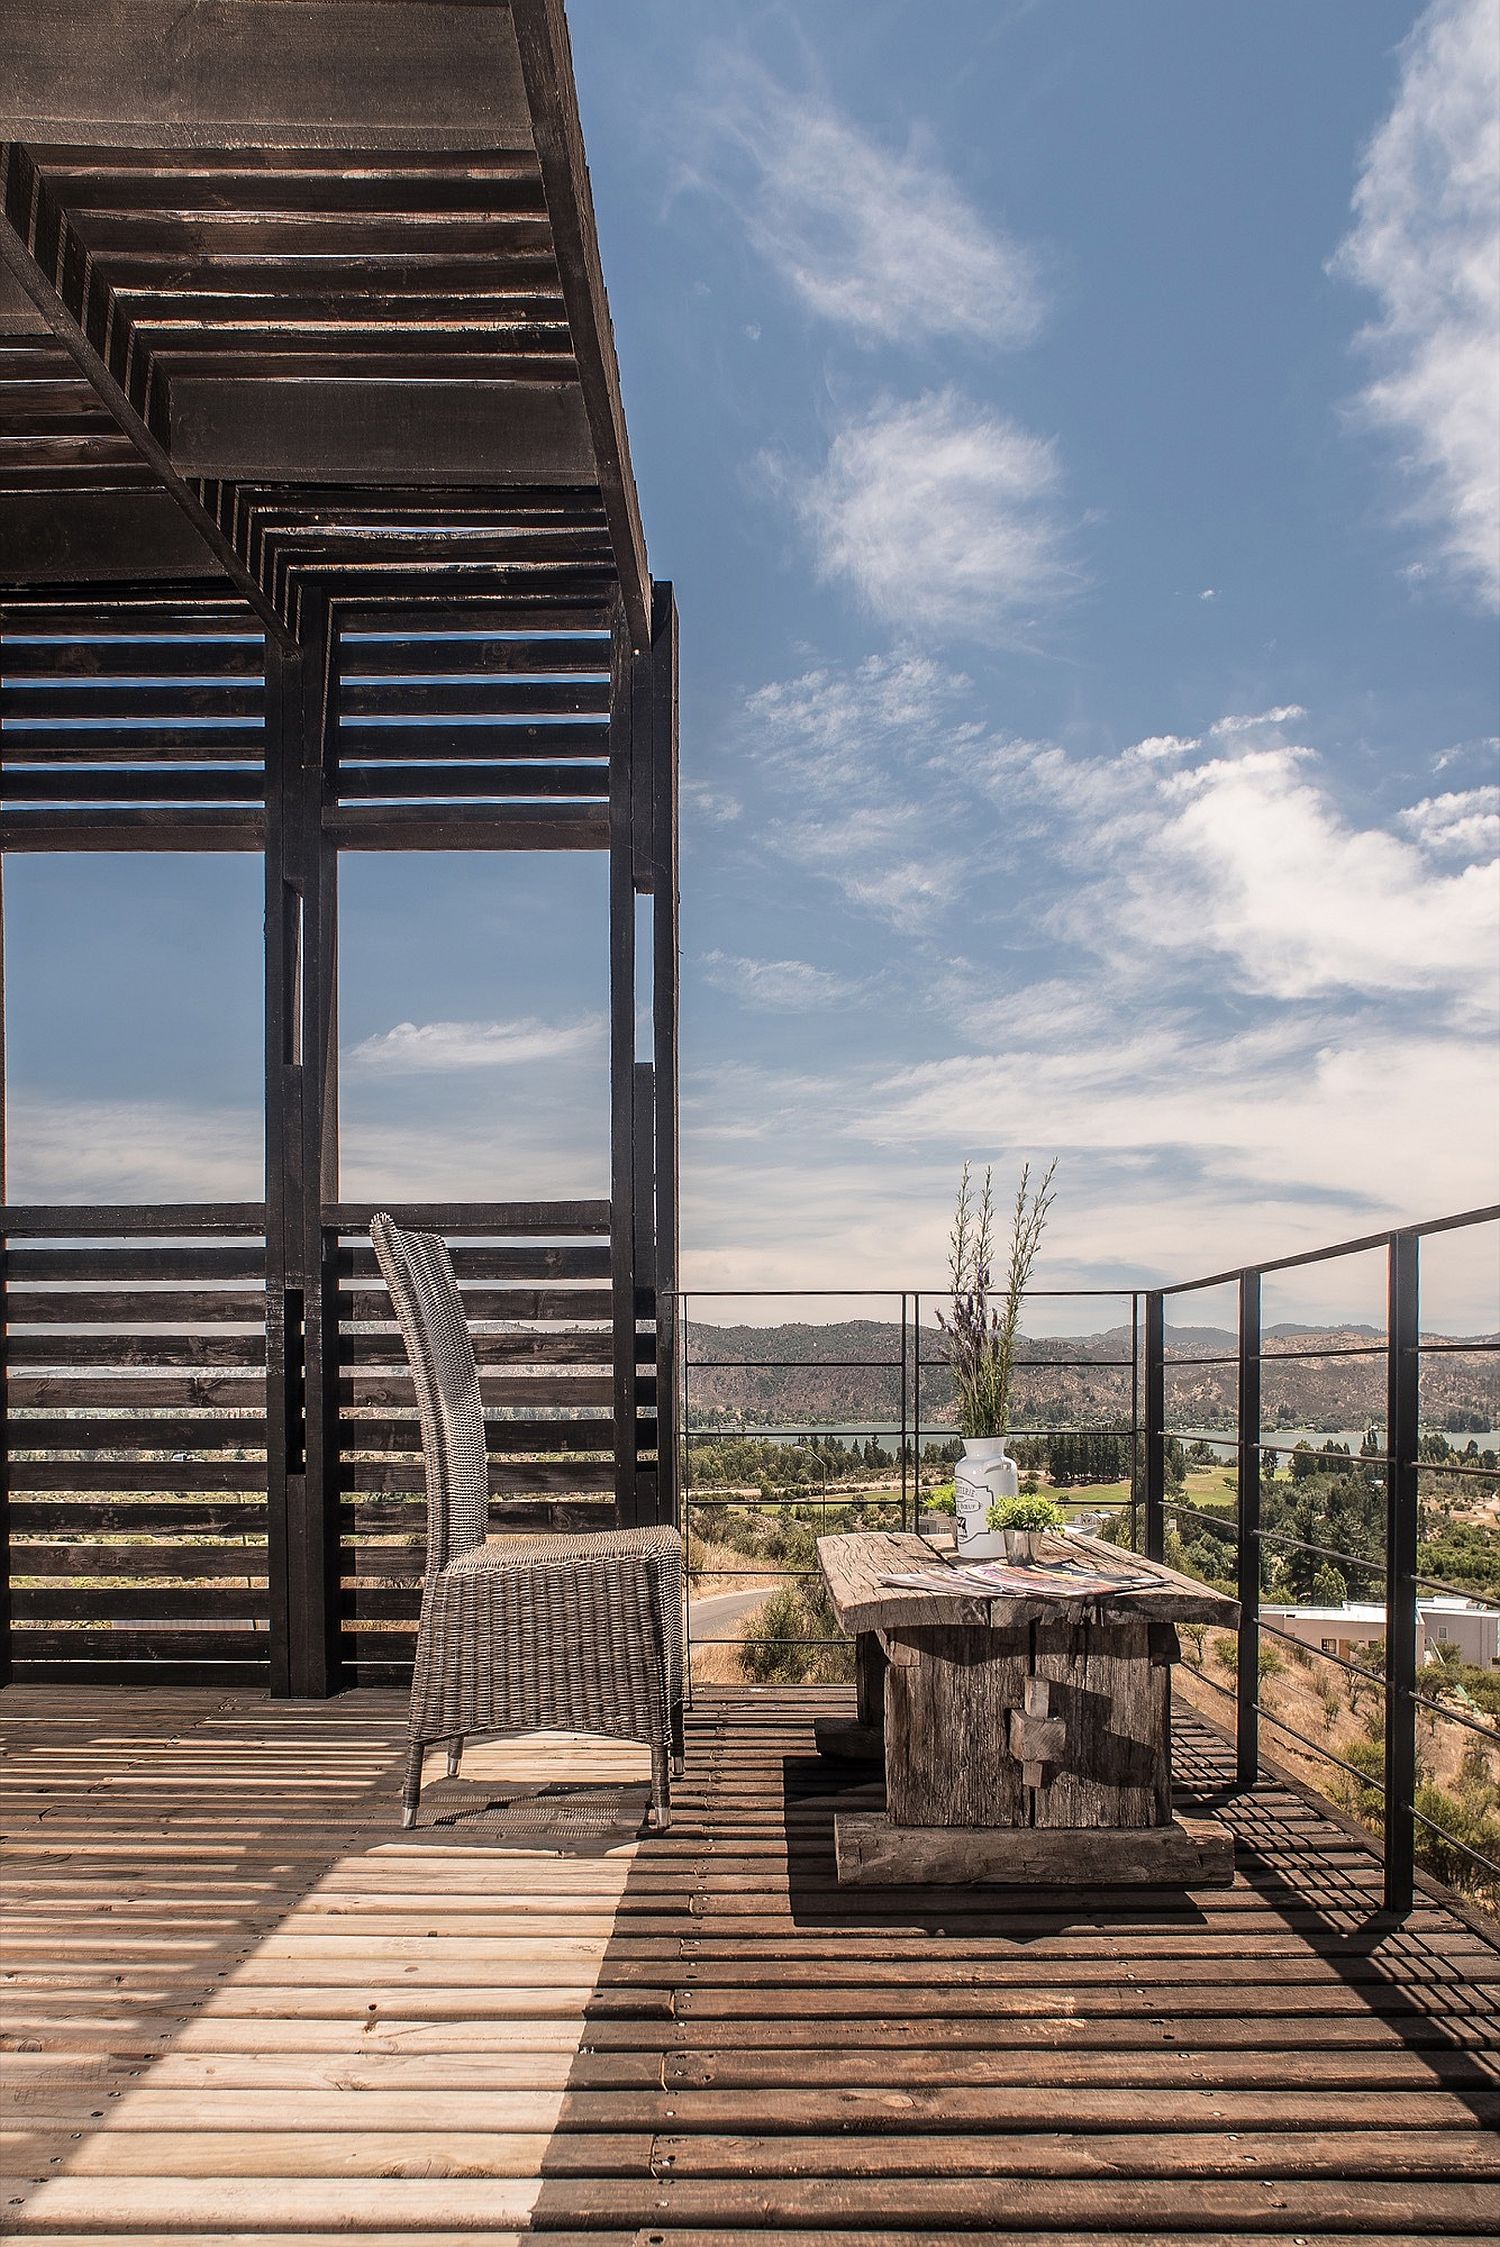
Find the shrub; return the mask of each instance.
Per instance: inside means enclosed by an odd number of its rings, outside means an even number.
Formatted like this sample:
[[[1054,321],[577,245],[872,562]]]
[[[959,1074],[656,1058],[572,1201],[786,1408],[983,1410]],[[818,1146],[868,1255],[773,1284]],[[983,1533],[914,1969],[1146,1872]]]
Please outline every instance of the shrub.
[[[1017,1496],[998,1501],[989,1507],[987,1519],[991,1530],[1038,1533],[1060,1527],[1066,1519],[1062,1508],[1050,1499],[1040,1496]]]

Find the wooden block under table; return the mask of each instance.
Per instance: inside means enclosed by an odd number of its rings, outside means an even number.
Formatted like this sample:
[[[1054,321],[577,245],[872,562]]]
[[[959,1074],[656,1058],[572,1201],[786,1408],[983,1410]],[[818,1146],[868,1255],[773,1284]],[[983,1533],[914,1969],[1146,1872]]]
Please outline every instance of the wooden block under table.
[[[850,1811],[835,1815],[837,1878],[842,1886],[986,1885],[1051,1888],[1180,1887],[1187,1889],[1231,1886],[1233,1879],[1233,1837],[1212,1820],[1185,1818],[1155,1827],[1124,1829],[1036,1827],[909,1827],[896,1825],[883,1813]]]

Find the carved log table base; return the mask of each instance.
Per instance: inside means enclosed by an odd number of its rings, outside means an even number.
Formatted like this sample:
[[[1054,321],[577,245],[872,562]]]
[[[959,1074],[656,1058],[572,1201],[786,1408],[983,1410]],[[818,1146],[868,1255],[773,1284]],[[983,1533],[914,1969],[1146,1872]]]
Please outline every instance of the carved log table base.
[[[826,1755],[885,1762],[886,1813],[842,1814],[836,1819],[838,1878],[853,1884],[1227,1885],[1233,1874],[1231,1837],[1211,1822],[1174,1820],[1171,1809],[1169,1665],[1180,1656],[1177,1621],[1236,1625],[1237,1603],[1168,1569],[1152,1568],[1159,1585],[1126,1600],[1080,1604],[1047,1593],[1017,1597],[900,1590],[883,1582],[889,1574],[932,1568],[942,1557],[917,1537],[878,1534],[823,1538],[818,1555],[840,1621],[856,1642],[857,1711],[854,1722],[820,1721],[818,1747]],[[1119,1550],[1075,1537],[1067,1549],[1119,1566]]]

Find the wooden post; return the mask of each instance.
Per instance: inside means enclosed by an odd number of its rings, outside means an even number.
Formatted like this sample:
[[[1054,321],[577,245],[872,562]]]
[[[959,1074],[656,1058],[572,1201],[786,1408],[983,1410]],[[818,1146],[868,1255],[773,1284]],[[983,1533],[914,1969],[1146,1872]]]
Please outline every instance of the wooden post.
[[[337,648],[325,601],[306,601],[298,645],[288,653],[267,642],[266,1064],[267,1390],[271,1674],[273,1695],[321,1697],[336,1689],[338,1674],[337,1304],[331,1245],[325,1250],[322,1205],[337,1201],[337,1087],[336,850],[324,834],[323,809],[331,790]]]
[[[11,1672],[11,1608],[9,1519],[8,1378],[8,1238],[0,1232],[0,1686],[9,1683]],[[5,970],[3,861],[0,857],[0,1207],[8,1200],[7,1149],[7,1089],[5,1035]]]
[[[638,1188],[637,1135],[639,1112],[635,1069],[636,1017],[635,835],[637,798],[636,768],[643,666],[631,651],[623,609],[618,609],[612,638],[610,719],[609,888],[611,1160],[611,1276],[615,1498],[620,1525],[633,1526],[642,1518],[636,1412],[638,1248],[635,1209]]]
[[[658,1476],[657,1519],[676,1525],[679,1514],[679,1419],[676,1292],[679,1284],[679,977],[678,672],[677,610],[671,585],[658,584],[653,587],[652,694],[652,775],[654,799],[652,826],[654,1102]]]

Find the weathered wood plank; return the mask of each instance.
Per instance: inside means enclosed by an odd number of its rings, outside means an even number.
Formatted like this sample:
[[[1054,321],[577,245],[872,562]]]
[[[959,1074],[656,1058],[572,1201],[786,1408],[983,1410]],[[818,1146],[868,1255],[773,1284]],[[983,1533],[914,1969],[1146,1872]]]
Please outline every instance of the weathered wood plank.
[[[98,0],[83,16],[65,0],[40,0],[15,20],[0,127],[5,137],[125,148],[383,147],[528,148],[531,136],[514,44],[502,10],[469,8],[454,0],[418,0],[395,13],[371,0],[239,0],[203,21],[184,17],[172,0]]]
[[[1178,1821],[1154,1827],[1085,1831],[1009,1825],[899,1824],[881,1813],[846,1811],[835,1816],[839,1880],[854,1886],[966,1885],[976,1883],[1019,1886],[1075,1880],[1080,1888],[1135,1880],[1149,1886],[1174,1883],[1195,1889],[1229,1884],[1233,1877],[1233,1837],[1206,1821]]]

